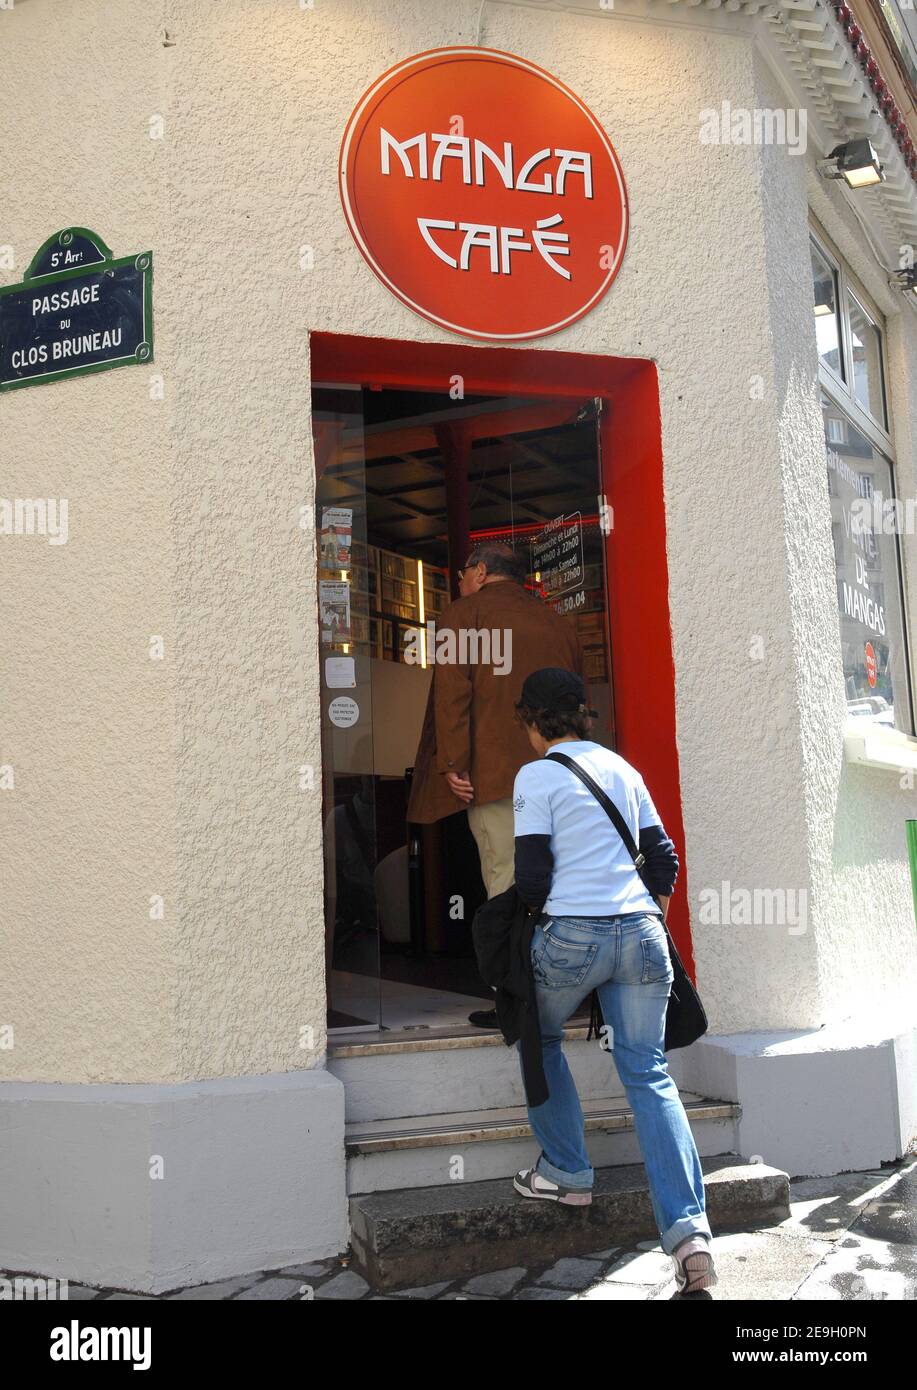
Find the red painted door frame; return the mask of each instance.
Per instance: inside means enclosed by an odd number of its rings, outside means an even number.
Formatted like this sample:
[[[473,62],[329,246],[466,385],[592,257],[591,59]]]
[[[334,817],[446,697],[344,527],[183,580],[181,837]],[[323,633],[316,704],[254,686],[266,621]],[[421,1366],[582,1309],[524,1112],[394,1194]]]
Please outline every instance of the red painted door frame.
[[[694,975],[688,910],[686,861],[675,720],[674,666],[669,608],[660,412],[656,370],[653,362],[533,349],[478,347],[315,333],[310,337],[312,380],[448,392],[458,377],[465,393],[602,398],[605,403],[601,426],[604,495],[612,508],[612,525],[606,544],[614,708],[617,750],[641,772],[666,828],[676,846],[681,867],[668,921],[686,968]]]

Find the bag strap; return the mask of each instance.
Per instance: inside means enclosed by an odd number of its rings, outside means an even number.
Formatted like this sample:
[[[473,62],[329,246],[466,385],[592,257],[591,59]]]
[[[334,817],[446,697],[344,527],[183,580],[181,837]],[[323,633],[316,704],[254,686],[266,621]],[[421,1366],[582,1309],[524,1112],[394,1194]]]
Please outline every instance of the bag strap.
[[[562,763],[575,773],[594,795],[614,825],[633,860],[637,872],[647,891],[662,913],[658,900],[641,871],[646,859],[639,851],[629,828],[612,800],[592,777],[576,762],[567,755],[555,751],[545,755]],[[678,962],[671,994],[677,1001],[680,997],[673,986],[679,982],[679,972],[683,978],[687,993],[694,995],[703,1015],[703,1010],[677,949],[663,913],[661,918],[674,968]],[[593,991],[588,1040],[592,1039],[593,1031],[598,1035],[601,1013],[597,993]]]
[[[553,750],[547,757],[564,765],[576,774],[594,796],[613,824],[632,859],[637,873],[653,901],[659,906],[658,900],[642,873],[645,858],[638,848],[629,827],[615,804],[594,778],[569,756]],[[590,1018],[587,1041],[599,1036],[602,1023],[601,1007],[597,991],[593,991],[591,1003]],[[663,915],[662,921],[671,951],[675,948]]]
[[[593,794],[614,825],[620,837],[634,862],[637,873],[654,902],[659,902],[647,881],[642,871],[646,859],[639,850],[629,827],[617,807],[601,786],[595,780],[581,765],[567,755],[553,751],[545,756],[562,763],[578,776]]]

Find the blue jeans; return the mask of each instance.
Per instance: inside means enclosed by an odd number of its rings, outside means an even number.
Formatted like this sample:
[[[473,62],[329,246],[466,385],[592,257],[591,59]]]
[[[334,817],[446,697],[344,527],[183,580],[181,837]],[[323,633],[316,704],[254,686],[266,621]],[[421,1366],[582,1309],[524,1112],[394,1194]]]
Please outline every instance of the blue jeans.
[[[586,1151],[583,1114],[576,1088],[562,1049],[563,1025],[596,987],[616,1067],[634,1116],[635,1128],[646,1171],[653,1210],[663,1249],[670,1254],[681,1241],[695,1233],[712,1234],[706,1215],[702,1168],[687,1117],[663,1050],[666,1010],[673,974],[662,918],[642,912],[603,918],[539,917],[532,940],[532,959],[549,1097],[542,1105],[527,1109],[532,1131],[543,1148],[535,1170],[570,1189],[591,1189],[595,1176]]]

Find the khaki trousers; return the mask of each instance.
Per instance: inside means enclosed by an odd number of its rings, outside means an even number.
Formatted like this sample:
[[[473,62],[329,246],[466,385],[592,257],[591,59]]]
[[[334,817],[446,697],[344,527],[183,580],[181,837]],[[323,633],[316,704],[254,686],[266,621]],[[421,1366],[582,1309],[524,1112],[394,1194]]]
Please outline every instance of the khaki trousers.
[[[515,878],[514,861],[514,818],[512,798],[508,797],[482,805],[473,805],[468,808],[467,814],[470,829],[478,847],[482,876],[488,899],[510,887]]]

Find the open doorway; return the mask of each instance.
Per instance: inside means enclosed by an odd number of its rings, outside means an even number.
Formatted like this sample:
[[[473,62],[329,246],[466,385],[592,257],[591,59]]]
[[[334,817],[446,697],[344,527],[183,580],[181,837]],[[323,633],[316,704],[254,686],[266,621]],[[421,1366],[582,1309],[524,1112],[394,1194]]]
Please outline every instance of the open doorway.
[[[600,716],[593,736],[613,746],[597,401],[592,398],[545,398],[517,395],[456,396],[447,391],[317,384],[313,388],[313,414],[318,472],[319,592],[322,675],[327,964],[331,981],[329,1023],[332,1028],[463,1026],[469,1012],[493,998],[477,974],[469,923],[485,895],[474,841],[463,810],[430,825],[412,825],[407,818],[408,794],[433,668],[436,617],[457,594],[457,573],[474,547],[486,540],[507,544],[525,560],[526,588],[564,617],[577,634],[592,702]]]
[[[410,784],[434,663],[423,658],[440,612],[457,594],[457,574],[476,545],[488,540],[509,544],[525,560],[526,588],[570,623],[580,643],[591,704],[601,713],[592,735],[667,779],[670,823],[680,832],[656,387],[653,365],[530,351],[457,348],[313,335],[313,435],[315,444],[325,872],[324,895],[330,1030],[462,1029],[472,1008],[489,1007],[493,996],[477,975],[469,924],[485,893],[475,844],[464,811],[423,827],[407,821]],[[650,568],[622,594],[622,580],[639,563]],[[616,650],[620,634],[628,641],[629,664]],[[625,384],[631,410],[616,416]]]

